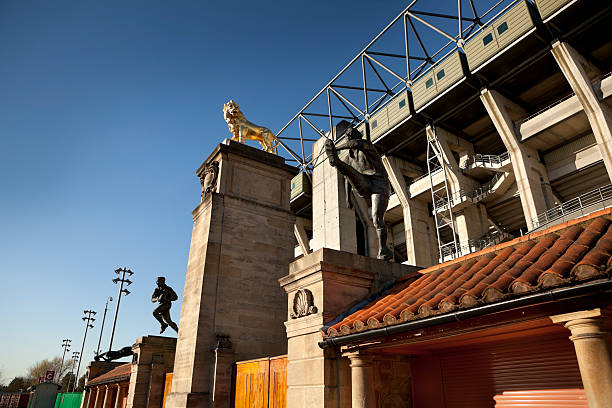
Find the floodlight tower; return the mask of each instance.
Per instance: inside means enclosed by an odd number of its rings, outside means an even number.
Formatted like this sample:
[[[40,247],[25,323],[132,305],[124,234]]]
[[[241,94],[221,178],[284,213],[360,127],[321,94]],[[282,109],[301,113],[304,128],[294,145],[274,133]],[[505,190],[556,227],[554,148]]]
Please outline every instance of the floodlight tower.
[[[104,311],[100,334],[98,345],[95,354],[97,357],[99,354],[100,348],[103,332],[105,322],[105,318],[107,313],[108,307],[108,303],[113,301],[113,298],[109,296],[106,301],[106,303]]]
[[[66,391],[69,392],[70,390],[70,384],[74,375],[74,367],[76,363],[79,358],[80,354],[78,351],[74,351],[72,355],[72,362],[71,369],[70,373],[73,375],[69,378],[69,382],[68,382]],[[78,382],[76,379],[73,385],[73,392],[75,387],[75,386]]]
[[[120,287],[117,302],[113,325],[109,347],[109,353],[112,349],[112,346],[116,325],[117,318],[122,294],[125,293],[126,296],[132,293],[127,289],[123,289],[124,283],[128,286],[132,284],[131,280],[125,278],[127,273],[128,277],[134,274],[130,269],[124,268],[119,268],[114,271],[117,275],[121,275],[121,278],[117,277],[111,281],[115,284],[118,284],[120,281]]]
[[[91,316],[96,314],[96,312],[92,310],[84,310],[84,316],[82,319],[85,323],[85,331],[82,346],[79,357],[76,375],[75,384],[78,382],[78,376],[80,369],[81,362],[84,348],[86,340],[88,329],[94,327],[92,323],[96,320]]]
[[[64,361],[66,352],[70,350],[71,343],[72,339],[64,339],[63,338],[61,347],[64,349],[61,363],[60,368],[58,375],[58,383],[61,379],[61,376],[63,368]]]

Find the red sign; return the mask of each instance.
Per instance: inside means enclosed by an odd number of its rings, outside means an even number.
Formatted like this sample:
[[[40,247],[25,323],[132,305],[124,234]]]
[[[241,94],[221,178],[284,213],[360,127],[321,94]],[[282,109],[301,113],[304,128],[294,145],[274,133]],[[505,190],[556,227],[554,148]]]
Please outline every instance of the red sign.
[[[45,377],[44,376],[44,381],[49,381],[49,382],[53,381],[55,373],[56,372],[52,370],[48,370],[50,371],[47,371]]]
[[[39,381],[39,384],[44,383],[45,379],[45,377],[41,376],[38,381]]]

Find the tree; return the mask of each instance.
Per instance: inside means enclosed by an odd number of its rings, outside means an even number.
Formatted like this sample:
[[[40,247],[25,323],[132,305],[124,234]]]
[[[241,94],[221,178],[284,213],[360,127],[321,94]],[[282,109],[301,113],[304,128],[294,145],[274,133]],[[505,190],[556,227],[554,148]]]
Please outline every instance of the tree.
[[[62,362],[61,357],[58,356],[50,359],[44,359],[37,362],[30,367],[27,371],[27,378],[30,386],[31,385],[37,384],[40,377],[44,377],[47,371],[55,371],[55,381],[59,381],[64,374],[68,371],[68,364],[65,363],[62,368],[62,372],[60,372],[61,362]]]
[[[80,377],[78,382],[78,386],[76,390],[77,392],[81,392],[84,391],[85,383],[85,375],[84,375]]]
[[[61,390],[63,392],[67,392],[69,391],[68,386],[69,386],[69,384],[71,389],[74,384],[75,373],[69,372],[68,373],[64,375],[61,379],[60,383],[62,387]]]
[[[7,392],[12,392],[25,391],[29,386],[30,385],[27,379],[23,377],[15,377],[8,385],[5,389],[4,391]]]

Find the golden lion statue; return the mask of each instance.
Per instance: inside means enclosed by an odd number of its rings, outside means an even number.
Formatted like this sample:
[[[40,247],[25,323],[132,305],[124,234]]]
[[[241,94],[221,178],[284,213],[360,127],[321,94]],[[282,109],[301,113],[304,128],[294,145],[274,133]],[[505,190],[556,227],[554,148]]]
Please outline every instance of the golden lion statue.
[[[276,154],[279,141],[273,133],[268,128],[256,125],[248,121],[242,113],[238,104],[231,100],[223,106],[223,110],[224,118],[228,125],[229,130],[233,135],[232,139],[242,143],[247,139],[259,141],[265,151]]]

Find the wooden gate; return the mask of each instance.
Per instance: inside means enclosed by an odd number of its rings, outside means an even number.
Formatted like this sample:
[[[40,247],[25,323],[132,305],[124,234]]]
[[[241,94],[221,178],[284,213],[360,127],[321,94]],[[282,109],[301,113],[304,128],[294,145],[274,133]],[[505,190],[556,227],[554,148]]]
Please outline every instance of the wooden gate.
[[[287,362],[287,356],[279,356],[246,361],[236,363],[236,375],[234,399],[234,408],[286,408],[287,375],[286,377]]]

